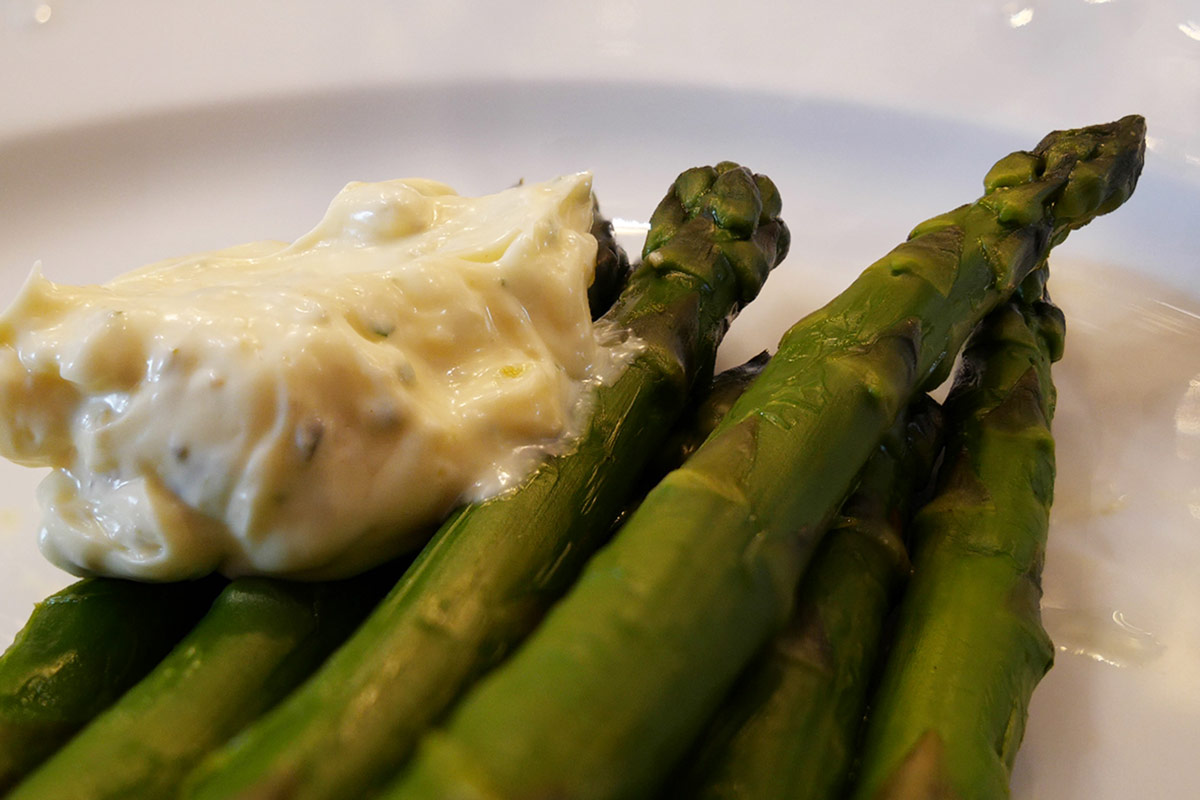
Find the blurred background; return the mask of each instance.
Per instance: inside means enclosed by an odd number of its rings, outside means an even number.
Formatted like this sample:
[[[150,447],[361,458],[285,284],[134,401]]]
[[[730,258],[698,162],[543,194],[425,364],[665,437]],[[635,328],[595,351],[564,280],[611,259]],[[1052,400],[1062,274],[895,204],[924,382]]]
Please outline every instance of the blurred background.
[[[1193,181],[1200,172],[1200,5],[1182,0],[927,0],[781,3],[696,0],[685,3],[608,0],[482,4],[455,0],[354,0],[333,5],[256,0],[220,5],[192,0],[165,4],[142,0],[2,0],[0,22],[0,95],[6,132],[29,133],[70,122],[219,101],[454,79],[595,80],[759,90],[794,96],[821,97],[966,119],[1009,130],[1041,130],[1139,111],[1153,121],[1154,146],[1187,166]]]

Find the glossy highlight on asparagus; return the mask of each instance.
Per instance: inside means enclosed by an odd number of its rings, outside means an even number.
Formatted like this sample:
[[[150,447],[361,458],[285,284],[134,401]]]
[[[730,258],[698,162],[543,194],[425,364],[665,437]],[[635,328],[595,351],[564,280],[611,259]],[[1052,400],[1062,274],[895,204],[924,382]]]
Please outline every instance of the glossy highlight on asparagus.
[[[576,446],[567,454],[549,459],[517,490],[459,511],[441,527],[407,574],[351,640],[298,692],[198,771],[189,786],[191,797],[339,798],[357,796],[390,777],[421,735],[477,676],[501,659],[540,619],[546,608],[564,591],[635,492],[639,474],[684,409],[694,386],[711,378],[716,349],[734,313],[757,294],[769,272],[786,254],[788,238],[776,189],[768,179],[729,162],[690,170],[679,176],[653,216],[642,264],[601,323],[615,335],[635,338],[639,349],[616,379],[594,391],[592,417]]]
[[[840,296],[787,331],[772,361],[699,450],[655,488],[610,543],[591,560],[573,589],[558,603],[521,649],[468,693],[443,726],[426,736],[404,775],[383,797],[412,798],[631,798],[652,795],[749,659],[789,617],[794,590],[815,546],[879,439],[918,391],[941,381],[969,332],[992,309],[1004,301],[1067,232],[1120,205],[1134,190],[1144,151],[1144,121],[1132,116],[1112,124],[1050,134],[1034,151],[1008,156],[989,172],[982,199],[918,226],[910,239],[872,266]]]
[[[928,483],[941,446],[941,408],[927,396],[921,396],[903,415],[870,458],[856,487],[820,544],[801,583],[792,618],[739,680],[707,729],[701,743],[684,762],[684,775],[668,792],[670,797],[710,800],[824,800],[840,796],[848,779],[886,621],[911,570],[904,541],[911,501]]]
[[[950,438],[938,495],[916,515],[913,528],[914,575],[900,609],[895,641],[870,713],[855,800],[876,800],[1009,798],[1008,779],[1022,737],[1030,694],[1052,663],[1054,650],[1040,620],[1041,575],[1054,482],[1054,443],[1049,429],[1056,401],[1049,365],[1062,355],[1064,327],[1061,311],[1040,298],[1042,274],[1034,274],[1023,289],[1031,299],[1007,304],[992,312],[968,344],[959,376],[945,404]]]
[[[226,582],[216,578],[177,584],[143,584],[119,579],[85,578],[39,602],[29,620],[0,658],[0,793],[4,792],[151,670],[203,615]]]

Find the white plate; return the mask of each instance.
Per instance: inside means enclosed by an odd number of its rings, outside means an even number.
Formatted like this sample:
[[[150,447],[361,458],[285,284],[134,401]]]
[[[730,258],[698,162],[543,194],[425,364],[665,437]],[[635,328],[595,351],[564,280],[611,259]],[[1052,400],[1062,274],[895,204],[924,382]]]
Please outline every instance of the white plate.
[[[10,2],[2,8],[21,24],[0,29],[0,44],[19,44],[24,52],[0,49],[0,67],[46,68],[43,89],[63,91],[67,104],[29,92],[0,131],[0,301],[6,303],[35,259],[56,280],[92,282],[156,259],[257,238],[292,238],[308,228],[344,182],[416,175],[437,177],[470,194],[579,169],[593,169],[604,210],[612,216],[644,221],[676,171],[730,157],[771,175],[779,185],[793,234],[793,253],[731,333],[721,358],[728,365],[772,344],[788,324],[828,298],[923,219],[976,196],[983,173],[1001,154],[1035,145],[1052,110],[1042,101],[1019,123],[989,111],[962,85],[941,101],[920,100],[886,71],[907,111],[852,76],[797,92],[757,55],[745,25],[730,27],[753,82],[725,71],[736,58],[709,47],[717,88],[703,88],[692,72],[657,52],[664,83],[626,80],[652,36],[620,31],[620,16],[606,17],[609,37],[572,62],[570,42],[550,41],[549,53],[565,60],[560,81],[506,51],[494,79],[480,67],[449,69],[455,80],[435,81],[418,58],[389,64],[377,86],[362,76],[378,63],[346,46],[347,73],[321,81],[299,68],[277,69],[260,53],[261,72],[239,84],[240,72],[199,80],[177,64],[127,73],[136,89],[118,82],[85,93],[51,57],[81,44],[78,27],[36,44],[38,4]],[[1045,575],[1046,622],[1060,649],[1057,665],[1038,690],[1013,783],[1017,800],[1194,796],[1200,782],[1200,580],[1200,268],[1200,183],[1186,153],[1195,143],[1194,112],[1175,110],[1162,129],[1138,192],[1126,208],[1073,235],[1055,257],[1053,288],[1069,319],[1068,355],[1057,369],[1059,480]],[[35,601],[69,580],[39,560],[35,546],[34,473],[0,463],[0,640],[7,641]],[[1069,112],[1044,127],[1084,124],[1145,107],[1084,105],[1072,95]],[[755,30],[784,63],[806,63],[765,23]],[[204,51],[191,35],[154,45],[162,58],[174,42],[186,67]],[[431,50],[467,15],[462,6],[449,14],[418,49]],[[92,45],[100,75],[111,81],[120,55]],[[211,50],[214,24],[194,9],[186,20]],[[1024,7],[983,4],[1014,31]],[[823,29],[849,35],[837,12],[821,7]],[[943,64],[917,47],[914,57],[929,78]],[[1195,87],[1199,59],[1183,59],[1184,91]],[[0,101],[26,96],[11,76],[0,85]],[[55,21],[83,8],[65,1],[52,7]],[[654,4],[637,23],[647,27],[667,12]],[[698,28],[715,16],[717,5],[700,3]],[[1032,5],[1041,15],[1066,14],[1065,4]],[[92,11],[93,30],[121,30]],[[898,12],[869,4],[894,27]],[[342,43],[348,26],[330,22],[333,37]],[[1021,63],[1013,71],[1022,79],[1037,66]],[[613,14],[633,5],[598,3]],[[606,67],[587,81],[587,65]],[[545,65],[546,50],[528,57]]]

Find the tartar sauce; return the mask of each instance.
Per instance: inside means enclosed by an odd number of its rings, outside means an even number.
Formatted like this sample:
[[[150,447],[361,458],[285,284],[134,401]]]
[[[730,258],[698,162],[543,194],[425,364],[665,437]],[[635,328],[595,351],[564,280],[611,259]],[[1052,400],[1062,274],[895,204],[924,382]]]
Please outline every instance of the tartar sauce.
[[[36,267],[13,304],[0,318],[0,454],[20,463],[53,468],[38,490],[44,517],[39,546],[48,558],[69,571],[162,581],[214,572],[324,578],[349,574],[416,546],[454,505],[501,491],[526,475],[545,453],[564,446],[578,425],[588,386],[620,359],[591,324],[586,294],[595,264],[590,174],[578,174],[477,198],[461,197],[442,184],[422,179],[350,184],[334,199],[321,223],[294,243],[261,242],[151,265],[98,287],[53,284]]]

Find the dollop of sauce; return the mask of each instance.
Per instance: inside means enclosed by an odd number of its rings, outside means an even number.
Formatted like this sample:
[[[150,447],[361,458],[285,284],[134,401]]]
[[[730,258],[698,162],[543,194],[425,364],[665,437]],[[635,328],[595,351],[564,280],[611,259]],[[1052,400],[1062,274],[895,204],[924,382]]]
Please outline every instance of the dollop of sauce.
[[[463,197],[437,181],[411,180],[350,184],[335,198],[319,225],[294,243],[260,242],[151,265],[97,287],[53,284],[36,267],[11,307],[0,316],[0,454],[20,463],[54,468],[38,490],[44,517],[39,543],[48,559],[70,571],[159,581],[188,578],[216,570],[231,576],[258,574],[324,579],[353,573],[418,545],[456,504],[493,495],[525,477],[545,454],[564,447],[578,427],[588,389],[618,358],[591,323],[586,294],[595,264],[590,174],[578,174],[477,198]]]

